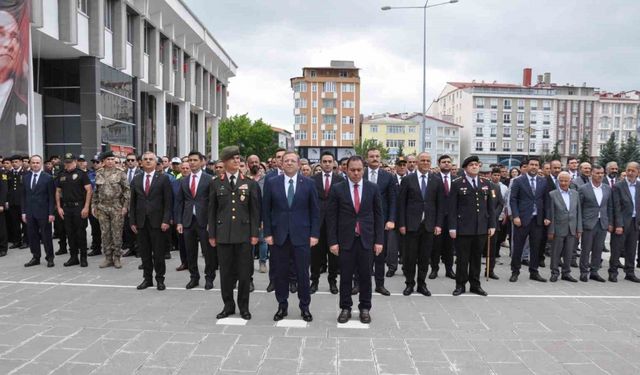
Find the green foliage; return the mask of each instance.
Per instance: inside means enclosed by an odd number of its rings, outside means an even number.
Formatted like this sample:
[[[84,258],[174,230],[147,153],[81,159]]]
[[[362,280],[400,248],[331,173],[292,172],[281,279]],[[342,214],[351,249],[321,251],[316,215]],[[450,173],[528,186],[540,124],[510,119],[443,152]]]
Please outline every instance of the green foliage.
[[[619,154],[618,145],[615,138],[615,133],[612,131],[608,140],[604,145],[600,152],[599,164],[605,167],[607,163],[613,161],[618,162],[619,158]]]
[[[236,115],[220,121],[219,126],[219,150],[231,145],[236,145],[240,147],[241,155],[246,156],[253,154],[258,155],[261,160],[265,160],[273,155],[278,147],[277,143],[274,139],[275,133],[271,127],[261,119],[253,121],[249,118],[247,114]]]
[[[359,143],[354,146],[354,151],[355,149],[356,154],[362,156],[366,161],[367,150],[373,148],[380,150],[381,156],[381,160],[388,160],[389,156],[389,152],[387,148],[380,142],[374,139],[361,139]]]
[[[585,162],[591,162],[590,149],[590,144],[589,140],[586,135],[585,135],[582,140],[581,145],[581,149],[580,153],[578,157],[580,163]]]
[[[550,160],[561,160],[561,156],[559,150],[559,145],[561,142],[562,141],[557,141],[555,144],[553,149],[550,155]]]
[[[626,167],[627,163],[633,161],[637,162],[640,161],[640,145],[636,137],[632,136],[621,144],[619,154],[619,163],[622,171]]]

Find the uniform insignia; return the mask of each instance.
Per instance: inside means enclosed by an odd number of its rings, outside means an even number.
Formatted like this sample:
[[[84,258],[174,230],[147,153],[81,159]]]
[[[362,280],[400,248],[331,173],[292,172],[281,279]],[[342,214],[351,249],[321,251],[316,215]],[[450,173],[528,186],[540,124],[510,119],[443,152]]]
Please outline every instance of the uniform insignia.
[[[62,176],[60,178],[61,183],[62,182],[66,181],[66,177]]]
[[[241,190],[246,190],[248,189],[248,185],[246,184],[241,185],[238,189]]]
[[[466,195],[467,193],[467,189],[466,187],[462,187],[461,186],[460,191],[462,191],[462,193]]]
[[[486,192],[489,188],[487,187],[489,186],[484,185],[486,186],[482,186],[482,190]]]
[[[78,174],[75,174],[75,172],[72,176],[72,180],[76,180],[78,178]]]
[[[245,195],[244,194],[240,196],[240,199],[243,203],[245,199]]]
[[[2,175],[2,180],[5,181],[7,181],[8,180],[7,175],[2,174],[4,175]]]

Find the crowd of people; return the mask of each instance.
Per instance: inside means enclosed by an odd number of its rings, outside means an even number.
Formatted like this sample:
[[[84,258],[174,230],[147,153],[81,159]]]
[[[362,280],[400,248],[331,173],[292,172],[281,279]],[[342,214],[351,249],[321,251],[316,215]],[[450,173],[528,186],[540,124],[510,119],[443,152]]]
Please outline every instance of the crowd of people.
[[[189,271],[188,290],[200,286],[199,254],[204,258],[204,289],[212,289],[218,271],[223,307],[217,319],[235,314],[237,304],[241,318],[250,319],[249,296],[253,289],[254,260],[258,260],[257,271],[269,274],[268,292],[274,292],[279,306],[273,320],[279,321],[288,315],[288,295],[298,293],[301,318],[311,322],[310,296],[319,290],[321,274],[326,273],[330,293],[340,295],[338,323],[350,320],[354,294],[358,296],[359,321],[370,323],[371,294],[391,295],[384,282],[402,268],[406,286],[402,292],[405,297],[416,292],[430,297],[426,279],[436,279],[443,265],[444,276],[455,280],[453,295],[465,294],[467,282],[471,293],[487,296],[481,285],[483,257],[485,278],[500,279],[494,269],[502,247],[509,249],[511,275],[508,281],[517,283],[522,266],[528,267],[530,280],[547,282],[540,272],[549,257],[550,281],[578,282],[570,273],[577,267],[580,281],[606,282],[599,272],[603,265],[602,252],[609,252],[608,281],[617,283],[618,269],[623,269],[627,281],[640,282],[635,272],[639,225],[635,214],[640,213],[640,189],[636,189],[640,165],[630,161],[621,174],[615,161],[601,167],[569,157],[565,166],[558,160],[541,163],[537,157],[526,158],[517,169],[497,164],[484,167],[476,155],[468,157],[457,168],[449,155],[440,155],[435,162],[428,153],[398,157],[391,165],[382,163],[380,150],[370,149],[363,155],[336,160],[333,154],[325,151],[316,165],[282,148],[263,163],[257,155],[242,156],[236,145],[221,149],[220,160],[208,160],[196,150],[181,158],[159,157],[152,152],[128,155],[122,160],[109,150],[90,159],[70,153],[44,161],[40,155],[0,158],[0,258],[10,249],[31,249],[31,258],[24,267],[39,266],[43,247],[47,267],[54,267],[54,257],[69,254],[64,266],[88,267],[88,256],[102,256],[99,268],[122,268],[121,257],[139,256],[143,279],[138,290],[153,286],[165,290],[166,259],[171,258],[171,251],[179,251],[180,264],[175,271]],[[57,239],[60,247],[54,254],[53,239]],[[91,242],[85,231],[91,225]],[[604,247],[608,232],[610,250]]]

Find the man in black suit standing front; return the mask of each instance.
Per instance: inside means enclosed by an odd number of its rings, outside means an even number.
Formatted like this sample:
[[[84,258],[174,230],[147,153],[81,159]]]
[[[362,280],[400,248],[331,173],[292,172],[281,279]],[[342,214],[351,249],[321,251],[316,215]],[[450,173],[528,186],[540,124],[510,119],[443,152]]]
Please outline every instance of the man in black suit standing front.
[[[367,168],[365,168],[363,178],[376,184],[380,193],[382,201],[383,218],[385,222],[384,229],[385,231],[384,236],[385,240],[382,252],[374,257],[374,277],[376,286],[375,291],[388,297],[391,293],[384,287],[385,269],[386,248],[387,232],[395,229],[396,213],[397,187],[397,181],[393,175],[380,168],[381,162],[381,154],[378,149],[372,148],[367,151]],[[357,292],[357,284],[355,288],[354,292]]]
[[[616,184],[613,190],[614,204],[615,232],[617,246],[612,245],[612,250],[611,258],[618,259],[621,255],[625,260],[624,268],[625,276],[625,280],[640,283],[640,279],[635,275],[634,268],[639,236],[639,228],[638,215],[640,215],[640,185],[637,180],[640,170],[640,165],[636,162],[629,162],[626,167],[626,177],[621,181]],[[617,265],[610,263],[609,276],[609,281],[613,282],[617,282]],[[622,255],[617,252],[623,251]]]
[[[425,284],[434,241],[434,237],[441,234],[444,211],[441,206],[445,203],[443,183],[440,178],[429,172],[431,167],[431,156],[424,151],[417,156],[417,171],[404,179],[401,185],[398,203],[398,222],[400,234],[406,237],[406,246],[403,259],[403,270],[406,280],[406,287],[402,294],[408,296],[413,293],[416,282],[416,264],[418,269],[417,282],[417,291],[426,296],[432,295]]]
[[[39,155],[35,155],[30,158],[30,172],[23,176],[23,190],[22,221],[27,225],[29,232],[29,239],[31,252],[33,257],[24,267],[29,267],[40,264],[41,250],[41,241],[44,245],[47,263],[47,267],[54,267],[54,258],[52,236],[52,224],[54,220],[55,204],[55,187],[53,177],[42,170],[42,159]]]
[[[378,256],[383,252],[384,232],[384,224],[381,197],[377,185],[369,181],[363,180],[363,159],[358,156],[353,156],[348,159],[347,170],[348,179],[331,187],[329,203],[327,210],[327,237],[331,252],[339,258],[341,278],[340,293],[340,305],[341,311],[338,318],[338,323],[346,323],[351,317],[352,298],[350,288],[354,272],[358,270],[358,274],[360,290],[359,301],[360,319],[361,323],[370,323],[371,295],[371,265],[374,255]]]
[[[167,238],[164,233],[170,228],[172,204],[172,191],[169,178],[165,174],[156,172],[157,158],[153,152],[145,152],[142,157],[143,173],[133,177],[130,188],[130,197],[129,220],[132,230],[136,235],[138,246],[142,260],[143,274],[144,281],[136,287],[140,290],[153,286],[152,278],[153,270],[155,269],[157,285],[158,290],[165,290],[164,278],[166,269],[165,260],[165,249]]]

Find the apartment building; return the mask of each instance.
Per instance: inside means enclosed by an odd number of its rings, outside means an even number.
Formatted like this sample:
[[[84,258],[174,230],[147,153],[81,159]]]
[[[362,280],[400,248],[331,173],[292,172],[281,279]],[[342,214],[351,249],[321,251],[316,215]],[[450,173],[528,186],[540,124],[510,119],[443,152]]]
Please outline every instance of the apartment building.
[[[293,92],[294,108],[293,112],[294,120],[295,145],[300,155],[316,162],[323,151],[330,151],[339,157],[353,154],[353,147],[359,140],[360,118],[360,83],[359,70],[352,61],[331,61],[329,67],[304,67],[302,76],[291,78],[291,85]]]
[[[199,19],[181,0],[25,0],[31,7],[31,30],[32,76],[30,80],[30,123],[29,152],[48,155],[70,152],[92,155],[103,150],[112,150],[121,154],[151,150],[160,155],[184,155],[193,148],[218,158],[218,121],[226,116],[229,79],[235,75],[237,66]],[[211,150],[205,150],[206,129],[211,129]]]
[[[432,157],[432,164],[435,166],[439,156],[445,154],[450,156],[454,164],[461,164],[460,153],[460,143],[462,130],[462,126],[454,123],[431,116],[425,114],[425,151],[429,153]],[[421,113],[413,113],[404,117],[408,120],[421,124]]]
[[[390,160],[394,160],[398,155],[401,150],[403,155],[415,154],[417,149],[417,144],[419,139],[420,123],[395,117],[387,113],[383,114],[373,115],[364,118],[361,129],[361,136],[363,140],[368,139],[376,140],[381,143],[388,149]]]
[[[288,130],[272,126],[271,127],[274,133],[274,140],[278,145],[278,147],[283,148],[289,151],[294,151],[294,141],[292,133]]]
[[[615,138],[618,143],[633,136],[637,137],[640,130],[640,91],[626,91],[628,92],[611,93],[607,92],[597,93],[598,101],[596,104],[594,123],[597,129],[593,132],[593,142],[591,143],[592,155],[598,155],[600,151],[609,138],[612,132],[615,133]]]

